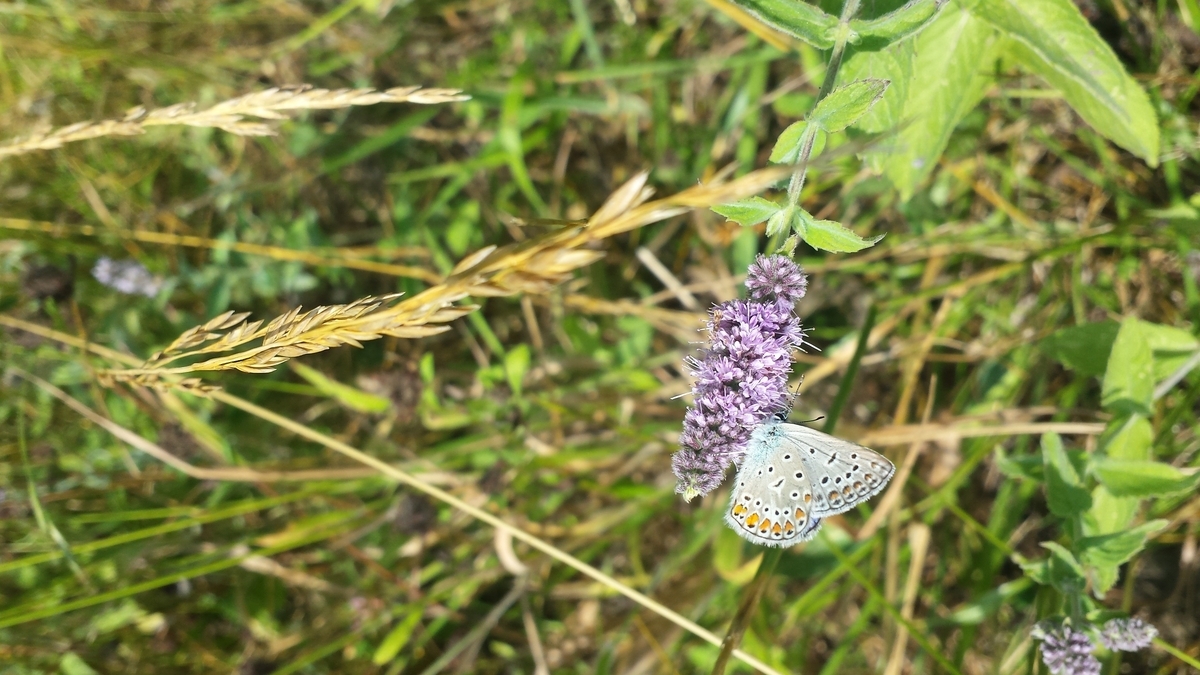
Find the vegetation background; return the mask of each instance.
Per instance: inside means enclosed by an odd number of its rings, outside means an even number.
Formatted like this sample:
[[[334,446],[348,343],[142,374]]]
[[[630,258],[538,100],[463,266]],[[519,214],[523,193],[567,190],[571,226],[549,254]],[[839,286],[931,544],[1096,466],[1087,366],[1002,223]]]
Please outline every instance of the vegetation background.
[[[237,96],[302,83],[329,89],[421,86],[464,90],[468,101],[361,105],[279,114],[275,136],[248,136],[209,126],[164,126],[0,157],[0,307],[5,370],[0,392],[0,673],[160,673],[709,672],[718,648],[537,550],[307,438],[218,400],[106,381],[98,371],[149,357],[187,330],[234,310],[258,319],[436,285],[461,259],[488,246],[539,242],[570,230],[643,170],[660,198],[692,189],[694,208],[584,246],[585,257],[552,274],[508,297],[480,297],[439,335],[391,337],[291,359],[271,373],[218,372],[204,381],[383,461],[575,556],[720,635],[730,624],[761,553],[721,525],[724,492],[684,505],[669,469],[690,382],[683,369],[712,303],[736,297],[746,265],[767,246],[762,227],[741,227],[703,208],[736,198],[694,186],[765,166],[780,132],[811,110],[826,62],[820,50],[761,25],[725,1],[246,2],[9,4],[0,8],[0,125],[7,138],[194,101],[200,110]],[[816,349],[798,356],[796,420],[817,418],[848,390],[838,434],[887,452],[901,469],[895,500],[828,521],[819,539],[785,553],[743,637],[746,651],[784,672],[1026,673],[1041,669],[1029,629],[1086,585],[1088,604],[1145,617],[1163,636],[1150,650],[1104,660],[1109,672],[1195,673],[1200,652],[1197,335],[1200,285],[1200,7],[1194,2],[1080,1],[1077,9],[1149,96],[1156,147],[1097,133],[1047,81],[1005,59],[977,64],[979,101],[944,120],[945,154],[900,180],[857,152],[887,147],[888,134],[833,137],[804,186],[803,206],[882,242],[859,254],[797,251],[811,284],[798,309]],[[1133,506],[1113,534],[1138,536],[1105,564],[1088,545],[1089,509],[1114,495]],[[149,271],[125,294],[91,273],[100,259],[139,261]],[[1158,483],[1121,484],[1114,466],[1141,470],[1153,463]],[[860,360],[852,356],[867,315],[877,316]],[[113,428],[156,442],[150,452]],[[84,402],[90,419],[53,392]]]

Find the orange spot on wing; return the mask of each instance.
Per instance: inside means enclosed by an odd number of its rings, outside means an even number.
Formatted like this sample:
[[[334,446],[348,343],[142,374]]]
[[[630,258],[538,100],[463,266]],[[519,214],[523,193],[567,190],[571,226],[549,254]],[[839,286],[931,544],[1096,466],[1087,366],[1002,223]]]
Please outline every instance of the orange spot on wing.
[[[764,533],[768,531],[771,527],[772,523],[770,519],[764,519],[761,524],[759,528],[759,533]]]
[[[784,528],[787,533],[792,533],[795,529],[795,527],[791,521],[787,521]]]
[[[795,511],[796,518],[801,521],[804,520],[806,515],[804,509],[797,508]]]
[[[749,516],[746,521],[746,525],[752,528],[758,523],[759,519],[759,515],[756,513]]]
[[[782,534],[783,529],[781,527],[779,523],[775,523],[772,528],[772,533],[776,535]],[[789,525],[790,527],[790,522]]]
[[[732,512],[734,516],[739,516],[748,509],[742,504],[737,504],[733,507]]]
[[[807,493],[804,495],[804,499],[805,503],[809,503],[812,499],[812,495]]]

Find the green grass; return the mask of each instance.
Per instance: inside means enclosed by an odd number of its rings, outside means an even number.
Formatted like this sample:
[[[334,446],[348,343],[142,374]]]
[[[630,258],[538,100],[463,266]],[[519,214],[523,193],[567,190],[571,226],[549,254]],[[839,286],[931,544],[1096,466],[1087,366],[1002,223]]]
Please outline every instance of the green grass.
[[[114,364],[65,342],[13,328],[19,320],[143,359],[187,329],[230,309],[267,319],[293,309],[426,288],[423,280],[337,264],[352,253],[440,274],[480,247],[535,237],[592,214],[622,182],[647,169],[658,197],[680,192],[738,160],[738,174],[763,166],[800,93],[811,103],[820,79],[793,82],[823,57],[775,50],[703,2],[631,3],[638,21],[626,26],[616,2],[193,4],[173,14],[132,4],[0,7],[0,127],[4,136],[195,100],[203,106],[274,85],[462,87],[473,100],[441,106],[387,105],[302,113],[269,138],[242,138],[212,129],[168,127],[0,160],[0,647],[0,673],[533,673],[539,652],[554,673],[709,673],[718,649],[518,540],[510,545],[528,576],[514,576],[493,528],[384,476],[290,482],[194,480],[126,445],[16,374],[27,370],[196,467],[293,471],[360,467],[340,453],[232,406],[183,394],[169,402],[143,389],[99,387],[94,371]],[[999,425],[994,437],[932,433],[924,442],[879,446],[898,465],[920,451],[895,512],[865,541],[854,540],[879,500],[826,524],[822,538],[784,553],[746,630],[743,649],[782,672],[884,673],[900,626],[907,626],[906,673],[1040,673],[1029,631],[1036,619],[1059,612],[1062,594],[1031,579],[1017,562],[1045,558],[1044,541],[1075,541],[1044,492],[1039,433],[1006,431],[1022,423],[1106,423],[1123,413],[1107,404],[1099,375],[1071,368],[1045,339],[1062,328],[1133,316],[1196,335],[1200,324],[1200,196],[1196,36],[1170,5],[1122,3],[1137,21],[1120,23],[1104,2],[1096,25],[1150,92],[1163,127],[1162,166],[1152,169],[1094,133],[1035,78],[1006,74],[954,131],[942,164],[909,202],[833,141],[803,189],[804,207],[883,241],[859,254],[798,251],[812,284],[798,310],[815,346],[795,367],[804,384],[793,419],[813,419],[840,406],[841,381],[869,307],[878,317],[837,427],[850,440],[927,419],[948,429]],[[680,363],[697,345],[702,314],[685,307],[635,256],[644,246],[706,306],[728,298],[766,237],[699,210],[599,243],[605,257],[547,295],[489,299],[445,334],[417,340],[386,339],[303,358],[326,377],[392,401],[386,414],[359,413],[286,366],[269,375],[226,373],[211,377],[231,393],[415,475],[572,555],[723,637],[761,553],[720,524],[726,491],[685,505],[674,493],[670,465],[690,385]],[[1188,673],[1200,655],[1194,549],[1200,498],[1193,492],[1141,503],[1138,518],[1169,521],[1129,563],[1100,605],[1140,616],[1160,627],[1163,646],[1123,657],[1131,673]],[[1153,432],[1152,458],[1186,469],[1200,463],[1200,376],[1193,370],[1145,413]],[[88,274],[98,257],[136,258],[169,285],[157,298],[121,295]],[[266,255],[219,246],[177,246],[119,234],[130,229],[261,245]],[[920,523],[931,529],[927,555],[914,563],[909,536]],[[1064,433],[1066,449],[1095,453],[1101,438]],[[58,223],[71,235],[5,227],[8,221]],[[272,247],[310,253],[321,265],[270,253]],[[910,567],[920,582],[906,598]]]

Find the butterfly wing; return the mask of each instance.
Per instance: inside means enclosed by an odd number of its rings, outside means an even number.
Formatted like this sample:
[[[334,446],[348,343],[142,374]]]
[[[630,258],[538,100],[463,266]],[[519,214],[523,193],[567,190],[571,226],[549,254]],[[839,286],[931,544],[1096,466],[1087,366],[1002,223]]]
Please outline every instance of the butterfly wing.
[[[811,511],[817,518],[824,518],[846,512],[871,498],[883,489],[895,473],[895,467],[886,457],[870,449],[801,425],[781,424],[782,430],[781,450],[786,454],[795,454],[802,458],[813,496]]]
[[[814,538],[821,522],[812,512],[813,488],[806,476],[799,454],[780,445],[770,452],[750,453],[739,469],[732,492],[730,504],[725,516],[726,523],[737,533],[752,543],[767,546],[788,547]]]

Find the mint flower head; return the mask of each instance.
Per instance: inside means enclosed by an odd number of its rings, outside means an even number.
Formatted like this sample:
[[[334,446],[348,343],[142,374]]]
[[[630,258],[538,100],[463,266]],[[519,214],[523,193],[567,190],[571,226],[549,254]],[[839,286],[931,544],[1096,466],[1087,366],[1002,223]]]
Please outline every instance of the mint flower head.
[[[1052,675],[1100,675],[1101,665],[1099,661],[1093,654],[1095,646],[1087,634],[1064,624],[1056,628],[1036,626],[1031,636],[1041,641],[1040,649],[1043,662]]]
[[[686,500],[709,493],[721,483],[728,466],[743,459],[752,430],[771,417],[789,408],[788,376],[791,369],[793,350],[803,345],[804,336],[799,319],[793,313],[794,305],[805,293],[808,279],[793,261],[783,256],[759,256],[749,268],[746,281],[750,300],[732,300],[713,307],[707,326],[708,341],[699,356],[686,358],[687,371],[694,377],[693,404],[685,415],[679,450],[671,459],[678,482],[676,490]]]
[[[1106,622],[1100,632],[1099,638],[1101,643],[1110,650],[1117,651],[1136,652],[1149,646],[1158,633],[1156,627],[1138,618],[1129,618],[1127,619],[1112,619]]]

